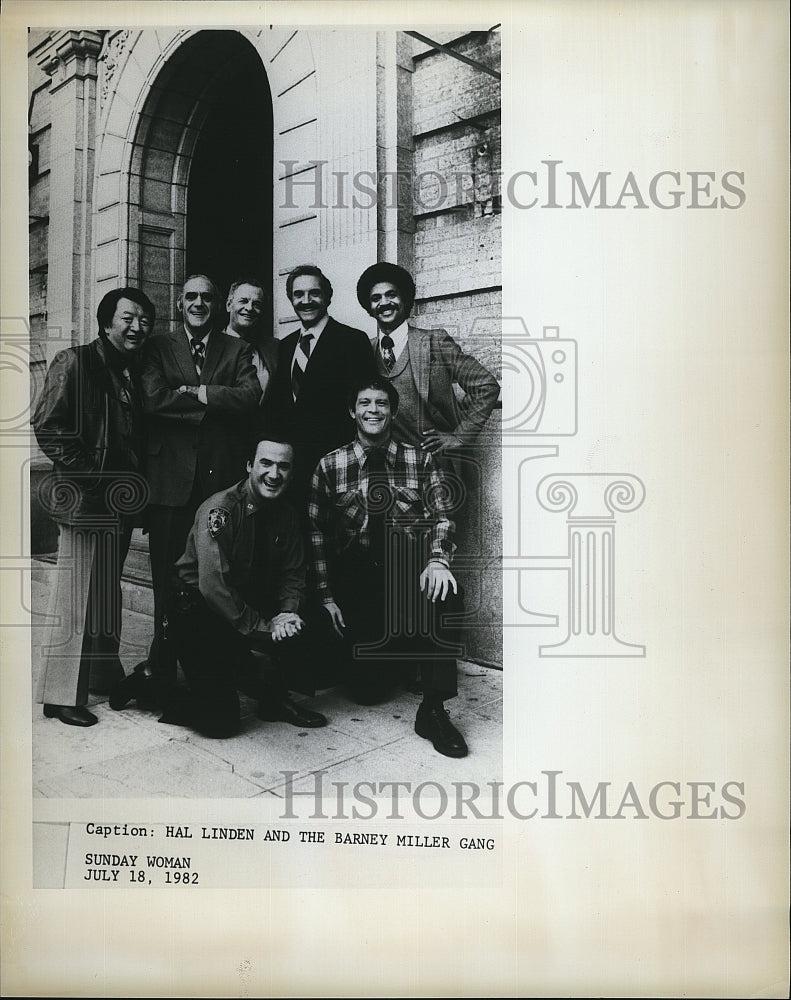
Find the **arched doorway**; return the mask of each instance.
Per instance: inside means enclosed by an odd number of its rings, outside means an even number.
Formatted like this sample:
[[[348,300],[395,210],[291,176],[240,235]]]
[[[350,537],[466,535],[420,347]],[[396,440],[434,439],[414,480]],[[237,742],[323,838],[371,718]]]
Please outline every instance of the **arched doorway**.
[[[155,79],[141,113],[134,144],[130,175],[129,274],[154,300],[163,325],[175,321],[175,298],[186,274],[200,271],[213,277],[224,293],[236,274],[258,274],[271,293],[272,259],[272,174],[273,120],[270,87],[259,53],[240,32],[206,30],[191,36],[179,46]]]
[[[253,274],[270,281],[272,271],[272,106],[265,74],[259,57],[253,52],[254,59],[233,62],[233,72],[217,88],[193,154],[187,193],[186,250],[186,273],[205,272],[216,280],[223,294],[236,276]]]

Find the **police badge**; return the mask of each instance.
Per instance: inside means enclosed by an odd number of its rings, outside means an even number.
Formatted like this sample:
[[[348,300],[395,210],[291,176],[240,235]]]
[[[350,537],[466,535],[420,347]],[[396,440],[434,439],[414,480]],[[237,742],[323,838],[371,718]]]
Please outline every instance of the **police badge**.
[[[208,517],[208,529],[211,537],[214,538],[224,529],[228,522],[229,516],[229,512],[223,508],[214,508],[210,510]]]

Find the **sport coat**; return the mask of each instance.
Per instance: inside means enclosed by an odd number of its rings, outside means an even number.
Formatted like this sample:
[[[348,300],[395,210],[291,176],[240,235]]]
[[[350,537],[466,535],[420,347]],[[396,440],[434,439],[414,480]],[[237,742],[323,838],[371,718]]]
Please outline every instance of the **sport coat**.
[[[297,400],[293,399],[291,383],[291,366],[300,335],[299,329],[279,342],[277,369],[265,407],[265,424],[279,429],[291,438],[296,448],[297,478],[306,489],[313,470],[322,456],[351,441],[355,435],[354,421],[349,415],[347,398],[350,388],[359,380],[375,374],[375,361],[368,338],[362,331],[343,325],[330,317],[308,361]]]
[[[205,362],[198,378],[186,333],[181,329],[152,337],[147,344],[142,378],[148,433],[146,472],[151,492],[151,503],[175,507],[187,505],[197,478],[201,493],[205,498],[244,477],[261,391],[252,361],[252,349],[245,341],[227,336],[217,328],[209,338]],[[177,392],[180,385],[206,385],[207,405],[192,395]]]
[[[471,444],[484,426],[498,399],[500,387],[495,377],[471,355],[464,353],[456,342],[442,329],[423,330],[410,324],[408,328],[409,357],[417,392],[424,403],[429,416],[439,430],[453,433],[462,445]],[[454,382],[464,390],[464,397],[459,399],[453,391]]]

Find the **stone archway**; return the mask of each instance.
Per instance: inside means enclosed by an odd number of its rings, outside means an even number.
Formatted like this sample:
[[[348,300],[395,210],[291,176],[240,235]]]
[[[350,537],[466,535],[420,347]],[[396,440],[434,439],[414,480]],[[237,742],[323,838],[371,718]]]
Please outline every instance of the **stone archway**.
[[[272,106],[266,74],[256,49],[236,31],[200,31],[181,44],[155,78],[142,109],[132,151],[130,175],[128,266],[130,280],[149,293],[163,319],[174,317],[174,297],[186,273],[201,271],[216,279],[222,291],[238,271],[271,274],[272,138]]]
[[[206,237],[191,244],[189,197],[190,169],[201,161],[200,135],[212,131],[211,116],[225,95],[237,100],[240,92],[254,85],[265,139],[273,143],[274,167],[267,165],[255,190],[270,202],[256,207],[247,231],[260,227],[262,242],[257,251],[250,236],[242,238],[244,257],[260,256],[260,267],[244,262],[234,266],[257,269],[264,281],[273,277],[275,327],[291,309],[280,287],[284,271],[305,259],[313,259],[319,252],[319,222],[316,214],[289,204],[283,193],[283,162],[295,173],[316,164],[319,118],[316,70],[308,32],[269,25],[259,29],[214,30],[152,29],[109,32],[100,59],[95,182],[93,197],[94,238],[91,256],[91,292],[95,303],[107,290],[127,282],[143,284],[158,306],[158,329],[164,330],[175,315],[175,298],[194,246],[206,245]],[[260,148],[247,156],[247,174],[261,154]],[[245,92],[244,107],[249,109],[255,101]],[[202,221],[205,232],[212,229],[211,219]],[[204,173],[212,174],[211,156]],[[249,224],[239,219],[238,228]]]

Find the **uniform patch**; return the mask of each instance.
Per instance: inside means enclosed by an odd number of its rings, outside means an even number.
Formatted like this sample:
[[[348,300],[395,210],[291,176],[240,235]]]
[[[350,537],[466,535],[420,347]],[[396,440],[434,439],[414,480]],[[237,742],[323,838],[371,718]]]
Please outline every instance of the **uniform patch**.
[[[215,538],[227,525],[230,515],[226,509],[219,507],[210,510],[208,517],[208,529],[211,537]]]

